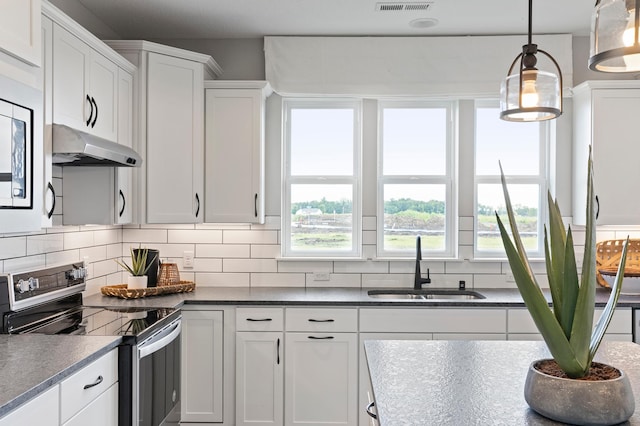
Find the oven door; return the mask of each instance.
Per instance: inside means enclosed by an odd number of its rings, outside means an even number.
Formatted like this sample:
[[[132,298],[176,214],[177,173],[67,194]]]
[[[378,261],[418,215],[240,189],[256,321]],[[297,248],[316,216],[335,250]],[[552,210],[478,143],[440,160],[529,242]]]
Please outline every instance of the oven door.
[[[170,424],[171,420],[169,416],[178,405],[180,397],[180,385],[181,319],[177,319],[164,328],[158,333],[138,345],[138,426],[156,426],[164,424]]]

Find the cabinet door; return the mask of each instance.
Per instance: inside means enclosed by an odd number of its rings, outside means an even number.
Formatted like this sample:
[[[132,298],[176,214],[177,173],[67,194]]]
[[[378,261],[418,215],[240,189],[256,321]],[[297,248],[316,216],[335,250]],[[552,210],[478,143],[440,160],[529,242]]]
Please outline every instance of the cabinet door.
[[[4,417],[0,418],[0,426],[32,425],[45,426],[58,426],[59,422],[59,386],[57,385],[48,390],[22,405]]]
[[[223,311],[183,311],[181,378],[181,422],[223,422]]]
[[[285,425],[321,424],[344,425],[357,425],[357,333],[314,334],[310,333],[286,333],[285,350],[286,367],[285,372]]]
[[[0,50],[18,58],[25,62],[39,67],[41,63],[41,40],[40,36],[41,4],[41,0],[2,0],[2,13],[0,13]]]
[[[53,91],[53,21],[43,15],[42,20],[42,60],[41,73],[42,85],[44,94],[43,98],[44,111],[43,158],[43,179],[42,183],[44,190],[42,217],[41,226],[44,228],[53,226],[53,218],[55,203],[55,190],[53,186],[52,145],[53,101],[52,97]]]
[[[225,222],[264,223],[264,128],[263,119],[264,101],[261,89],[206,89],[206,116],[205,120],[206,138],[206,189],[205,222]]]
[[[236,332],[236,424],[261,426],[268,425],[283,425],[283,420],[283,347],[283,332]]]
[[[87,100],[86,88],[88,84],[88,67],[90,63],[91,49],[82,41],[58,25],[54,24],[53,35],[53,122],[85,131],[90,131],[87,123],[93,108],[90,98]]]
[[[147,111],[147,150],[146,166],[147,174],[146,184],[147,193],[146,214],[148,223],[197,223],[202,221],[204,209],[203,189],[204,185],[203,171],[204,165],[204,88],[202,64],[178,58],[148,52]]]
[[[86,91],[92,102],[94,107],[93,112],[89,126],[89,132],[95,135],[111,141],[117,141],[118,133],[118,117],[117,112],[119,79],[118,66],[97,52],[92,51],[90,57],[90,63],[88,67],[89,73],[88,81],[90,86]]]
[[[118,117],[117,121],[118,135],[117,139],[119,144],[133,148],[133,76],[124,70],[120,69],[118,73]],[[115,224],[125,224],[133,222],[133,177],[134,169],[129,167],[118,167],[116,170],[115,200],[116,198]]]
[[[97,426],[112,426],[118,424],[118,383],[116,383],[91,402],[62,426],[84,426],[88,425]]]

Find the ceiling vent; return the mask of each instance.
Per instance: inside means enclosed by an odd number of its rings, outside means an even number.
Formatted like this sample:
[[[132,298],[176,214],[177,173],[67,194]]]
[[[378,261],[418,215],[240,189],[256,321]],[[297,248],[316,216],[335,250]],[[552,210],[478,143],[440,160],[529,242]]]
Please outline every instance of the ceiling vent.
[[[381,12],[404,12],[421,11],[425,11],[429,10],[433,6],[433,2],[377,2],[375,10]]]

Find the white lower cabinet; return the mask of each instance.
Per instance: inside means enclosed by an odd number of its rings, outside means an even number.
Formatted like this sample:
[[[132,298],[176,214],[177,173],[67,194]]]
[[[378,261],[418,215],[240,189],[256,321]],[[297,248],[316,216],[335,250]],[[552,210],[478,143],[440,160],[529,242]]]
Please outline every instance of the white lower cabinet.
[[[357,334],[357,309],[299,308],[290,308],[286,310],[285,359],[285,422],[286,426],[315,424],[348,425],[356,426],[357,422],[358,339]]]
[[[526,308],[509,308],[507,312],[508,340],[543,340],[541,336]],[[603,340],[628,341],[633,341],[632,328],[633,324],[631,308],[616,308]],[[599,308],[595,310],[594,319],[595,324],[602,314],[603,308]]]
[[[57,385],[48,390],[27,402],[0,419],[0,426],[32,425],[45,426],[59,426],[59,403],[60,387]]]
[[[118,383],[116,383],[91,402],[69,420],[62,425],[65,426],[84,426],[88,425],[95,426],[115,426],[118,422]]]
[[[221,423],[223,419],[223,380],[224,312],[220,310],[182,310],[182,326],[181,397],[181,422],[194,422]]]

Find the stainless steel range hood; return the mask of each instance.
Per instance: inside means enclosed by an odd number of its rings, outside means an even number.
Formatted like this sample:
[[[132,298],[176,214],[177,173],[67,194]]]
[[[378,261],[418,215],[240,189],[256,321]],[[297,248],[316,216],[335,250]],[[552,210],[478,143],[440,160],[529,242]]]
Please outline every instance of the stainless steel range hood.
[[[71,128],[65,125],[53,124],[52,132],[53,158],[53,163],[62,166],[95,166],[128,167],[139,167],[142,163],[142,159],[139,154],[129,147]]]

